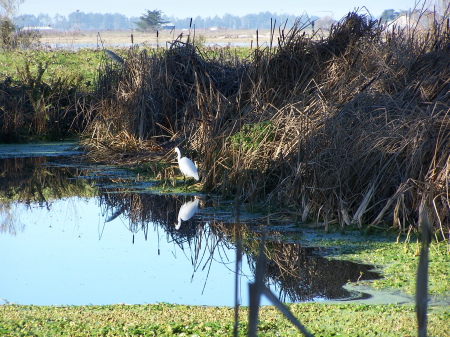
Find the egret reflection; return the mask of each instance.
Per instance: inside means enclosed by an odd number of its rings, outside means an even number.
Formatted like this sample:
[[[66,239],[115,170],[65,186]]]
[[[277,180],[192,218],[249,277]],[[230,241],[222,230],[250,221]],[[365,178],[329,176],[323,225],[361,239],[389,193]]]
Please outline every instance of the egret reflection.
[[[178,215],[178,222],[175,227],[177,230],[181,227],[182,221],[187,221],[190,219],[197,213],[199,204],[199,200],[200,199],[196,198],[192,201],[190,201],[183,204],[180,209]]]

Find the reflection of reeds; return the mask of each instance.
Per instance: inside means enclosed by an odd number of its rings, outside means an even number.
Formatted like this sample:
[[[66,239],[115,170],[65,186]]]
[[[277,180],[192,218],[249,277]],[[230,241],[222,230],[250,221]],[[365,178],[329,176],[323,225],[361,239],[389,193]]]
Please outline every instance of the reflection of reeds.
[[[257,331],[260,302],[261,295],[264,295],[282,312],[284,316],[306,336],[312,336],[307,330],[290,311],[271,291],[264,283],[264,276],[266,267],[265,240],[265,236],[263,236],[258,255],[258,261],[256,265],[255,276],[255,281],[249,284],[250,303],[249,310],[249,321],[248,336],[257,336]]]
[[[164,196],[142,193],[133,193],[128,191],[126,187],[120,188],[120,187],[113,190],[106,190],[101,192],[99,196],[99,201],[100,205],[103,209],[103,214],[108,215],[107,222],[112,220],[119,216],[125,216],[128,220],[128,228],[132,234],[142,230],[147,234],[149,222],[150,223],[162,226],[168,230],[175,232],[174,225],[177,220],[176,216],[178,209],[177,200],[168,195]]]
[[[80,169],[68,167],[52,167],[48,158],[42,157],[27,157],[23,158],[18,158],[0,159],[0,184],[1,188],[0,193],[0,232],[7,232],[14,235],[23,228],[23,224],[19,220],[21,215],[15,213],[15,206],[12,206],[14,202],[29,204],[36,203],[43,207],[50,208],[53,200],[62,198],[75,196],[84,197],[92,196],[94,192],[89,182],[70,178],[75,178],[82,174]]]
[[[172,241],[181,246],[186,243],[191,247],[201,246],[202,239],[207,242],[208,233],[204,231],[205,223],[198,224],[192,219],[186,222],[177,231],[176,227],[178,220],[177,216],[180,208],[183,203],[194,198],[190,196],[157,195],[149,193],[137,193],[131,192],[125,187],[117,187],[100,189],[99,200],[100,207],[104,210],[101,212],[107,216],[106,222],[112,221],[119,216],[123,216],[128,222],[128,230],[134,234],[140,231],[144,233],[146,239],[148,231],[159,228],[163,229],[168,235]],[[222,235],[214,232],[219,241]],[[200,260],[198,255],[191,260]],[[195,247],[191,250],[195,253]],[[155,227],[152,229],[148,225]]]
[[[20,217],[15,212],[14,207],[12,207],[11,203],[6,203],[0,202],[0,234],[5,233],[15,236],[19,232],[24,230],[24,224],[19,221]]]
[[[227,265],[232,257],[226,256],[225,249],[233,248],[233,243],[227,240],[218,227],[207,221],[199,221],[194,218],[183,223],[180,228],[176,229],[178,211],[184,202],[194,199],[188,195],[186,198],[169,195],[160,195],[141,193],[132,193],[115,188],[114,191],[108,190],[101,193],[99,198],[103,213],[108,215],[106,222],[111,221],[122,214],[128,221],[128,228],[133,234],[133,238],[137,232],[142,231],[146,239],[148,231],[162,229],[167,235],[167,240],[176,244],[180,247],[192,263],[192,278],[198,270],[209,269],[213,261],[221,260]],[[149,229],[149,225],[154,227]]]
[[[239,264],[240,254],[245,254],[251,270],[255,271],[258,255],[261,232],[252,225],[231,223],[210,219],[206,216],[196,216],[182,225],[178,231],[176,228],[178,211],[183,203],[192,199],[192,197],[185,198],[166,195],[158,195],[142,193],[133,193],[117,188],[100,193],[100,204],[103,209],[103,214],[107,215],[107,222],[122,214],[128,221],[128,228],[134,234],[141,231],[146,238],[148,231],[161,229],[167,233],[169,240],[180,246],[191,261],[193,266],[193,274],[199,269],[209,268],[213,259],[220,259],[225,263],[230,263],[235,257],[225,255],[225,249],[236,249],[241,242],[241,251],[235,261]],[[350,280],[369,279],[379,277],[369,271],[370,267],[365,268],[345,261],[330,261],[315,254],[316,250],[310,247],[303,247],[299,244],[271,240],[265,243],[264,249],[267,260],[264,280],[267,285],[273,284],[280,294],[280,300],[292,302],[313,300],[315,298],[343,298],[350,295],[341,287]]]
[[[302,247],[301,245],[292,243],[288,244],[280,242],[268,242],[266,252],[268,259],[266,277],[266,282],[278,285],[281,300],[284,301],[288,300],[292,302],[305,301],[311,301],[318,298],[331,299],[337,299],[348,298],[350,294],[346,290],[342,288],[347,282],[355,282],[359,280],[365,280],[376,279],[380,277],[377,273],[371,272],[372,266],[359,265],[348,261],[342,261],[330,260],[317,255],[318,249],[310,247]]]
[[[339,299],[346,298],[351,295],[341,287],[349,282],[354,282],[362,280],[378,279],[380,275],[371,271],[374,266],[357,264],[347,261],[330,260],[321,256],[327,254],[324,250],[317,247],[304,247],[298,243],[272,239],[265,241],[264,252],[267,259],[264,279],[265,285],[273,285],[278,292],[282,301],[290,302],[311,301],[317,298],[330,299]],[[261,240],[261,231],[260,226],[240,224],[239,229],[234,228],[231,224],[215,223],[229,240],[234,240],[233,235],[241,240],[242,250],[244,252],[251,270],[255,271],[259,255],[259,247]],[[270,232],[270,227],[265,229]]]
[[[27,157],[25,158],[0,159],[0,169],[3,173],[0,177],[0,186],[2,186],[0,194],[3,200],[11,200],[29,203],[36,202],[42,205],[46,204],[53,199],[77,195],[78,196],[90,196],[94,194],[89,183],[81,180],[71,179],[83,174],[80,169],[68,167],[52,167],[48,158],[42,157]]]

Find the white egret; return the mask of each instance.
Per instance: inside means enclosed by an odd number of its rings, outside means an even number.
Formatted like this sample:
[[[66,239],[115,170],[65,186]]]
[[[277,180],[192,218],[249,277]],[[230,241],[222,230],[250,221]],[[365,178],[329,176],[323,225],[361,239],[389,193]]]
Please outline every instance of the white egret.
[[[192,177],[196,180],[198,181],[199,179],[198,172],[196,167],[194,163],[189,158],[185,157],[181,157],[181,153],[178,147],[176,147],[175,150],[177,152],[178,156],[178,163],[180,170],[183,174],[185,176]]]
[[[178,215],[178,225],[177,223],[175,227],[177,231],[181,226],[182,221],[186,221],[193,217],[194,214],[198,211],[199,199],[195,197],[195,200],[188,202],[183,204],[180,209]]]

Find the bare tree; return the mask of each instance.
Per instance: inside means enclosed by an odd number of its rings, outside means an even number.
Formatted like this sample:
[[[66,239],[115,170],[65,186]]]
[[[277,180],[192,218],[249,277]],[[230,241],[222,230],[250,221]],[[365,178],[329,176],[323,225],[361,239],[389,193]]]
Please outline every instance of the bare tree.
[[[15,17],[19,9],[19,6],[26,0],[0,0],[0,49],[8,49],[17,47],[19,45],[25,46],[26,45],[30,45],[31,43],[37,36],[34,32],[17,32],[17,28],[14,22]]]
[[[0,0],[0,17],[3,17],[11,19],[15,16],[18,11],[19,7],[25,0]]]
[[[330,29],[332,25],[335,21],[331,16],[325,16],[316,20],[315,25],[317,29],[327,30],[331,30]]]

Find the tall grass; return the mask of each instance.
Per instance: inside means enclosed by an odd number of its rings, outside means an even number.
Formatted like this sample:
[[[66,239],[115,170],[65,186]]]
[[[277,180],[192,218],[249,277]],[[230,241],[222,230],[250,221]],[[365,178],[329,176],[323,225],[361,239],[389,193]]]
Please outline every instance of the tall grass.
[[[92,94],[92,88],[96,75],[96,71],[104,55],[103,51],[83,49],[76,52],[46,49],[42,47],[37,49],[7,50],[0,54],[0,142],[24,142],[32,140],[58,140],[70,138],[74,138],[84,130],[90,116],[90,106],[95,100]]]
[[[115,153],[153,151],[161,157],[176,144],[181,144],[193,159],[198,161],[205,190],[231,195],[238,194],[243,202],[263,201],[284,206],[305,221],[315,221],[327,227],[331,224],[354,225],[368,229],[393,226],[402,232],[417,226],[420,202],[424,193],[430,193],[433,207],[430,223],[440,237],[446,236],[449,226],[449,196],[450,144],[449,89],[450,67],[446,49],[450,41],[447,17],[440,18],[427,32],[413,27],[384,26],[364,15],[351,13],[333,27],[327,36],[308,36],[298,23],[289,31],[279,30],[278,45],[255,49],[249,58],[238,58],[229,48],[214,54],[206,52],[192,41],[187,43],[177,39],[166,49],[151,53],[134,48],[129,50],[122,67],[105,63],[99,77],[100,100],[92,112],[94,117],[87,130],[90,139],[85,143],[96,160],[108,160]]]

